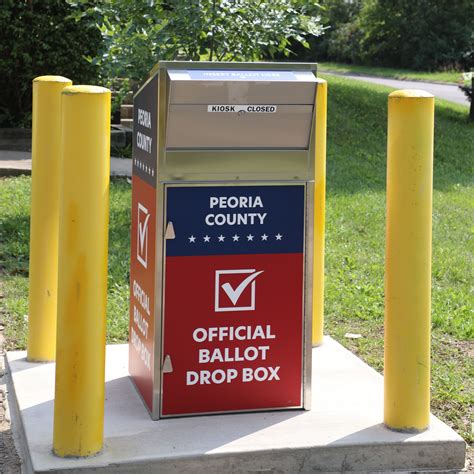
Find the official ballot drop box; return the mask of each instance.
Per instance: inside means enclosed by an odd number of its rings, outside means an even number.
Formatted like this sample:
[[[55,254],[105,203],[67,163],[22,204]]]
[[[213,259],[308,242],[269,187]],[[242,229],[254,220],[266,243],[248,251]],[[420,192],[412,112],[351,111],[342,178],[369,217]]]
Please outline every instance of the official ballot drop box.
[[[314,64],[276,63],[206,63],[164,62],[158,64],[134,98],[129,367],[131,376],[153,418],[215,413],[283,409],[310,409],[311,379],[312,248],[316,81]]]

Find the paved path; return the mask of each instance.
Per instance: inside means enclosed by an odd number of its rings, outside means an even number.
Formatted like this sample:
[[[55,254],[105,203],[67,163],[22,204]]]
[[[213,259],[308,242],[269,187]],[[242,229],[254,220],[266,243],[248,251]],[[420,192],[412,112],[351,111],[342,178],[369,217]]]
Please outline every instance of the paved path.
[[[23,174],[31,174],[31,152],[0,150],[0,176],[15,176]],[[127,177],[131,177],[132,171],[132,160],[113,157],[111,157],[111,176]]]
[[[346,78],[368,82],[383,85],[397,89],[422,89],[432,94],[436,97],[464,105],[469,106],[469,102],[464,93],[460,90],[458,86],[454,85],[438,83],[433,83],[421,81],[413,81],[392,79],[379,77],[342,73],[320,70],[321,74],[328,74],[346,77]]]

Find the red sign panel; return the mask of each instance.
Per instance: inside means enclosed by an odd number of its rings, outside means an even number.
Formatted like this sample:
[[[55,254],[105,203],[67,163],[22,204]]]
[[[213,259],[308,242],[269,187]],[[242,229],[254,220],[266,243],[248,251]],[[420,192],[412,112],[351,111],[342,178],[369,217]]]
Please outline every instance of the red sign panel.
[[[130,333],[129,356],[129,370],[136,385],[148,407],[152,412],[153,377],[154,369],[154,344],[155,326],[154,317],[155,297],[154,290],[155,276],[156,190],[135,175],[132,179],[132,223],[131,246],[130,301]]]
[[[161,414],[165,416],[218,412],[297,407],[302,407],[304,237],[304,186],[172,187],[167,189],[167,223],[173,223],[176,238],[166,241],[165,298],[163,355],[164,359]]]

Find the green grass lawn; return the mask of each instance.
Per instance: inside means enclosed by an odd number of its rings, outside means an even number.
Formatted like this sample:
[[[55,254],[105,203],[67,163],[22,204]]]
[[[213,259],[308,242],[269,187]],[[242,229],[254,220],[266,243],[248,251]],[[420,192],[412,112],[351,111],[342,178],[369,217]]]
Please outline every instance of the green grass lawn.
[[[383,302],[387,94],[391,89],[336,77],[329,77],[327,184],[326,284],[326,332],[356,353],[379,371],[383,370]],[[472,304],[469,293],[473,281],[472,266],[472,171],[474,143],[474,128],[468,121],[465,107],[437,100],[436,115],[433,222],[433,286],[432,303],[433,337],[432,406],[435,413],[452,426],[468,441],[472,441],[470,408],[474,401],[473,327]],[[28,238],[30,177],[20,177],[0,180],[0,259],[3,283],[1,308],[9,348],[24,348],[27,307]],[[124,180],[113,180],[111,187],[108,322],[108,342],[122,342],[127,340],[128,326],[128,289],[130,202],[130,184]],[[361,339],[345,339],[345,332],[361,333]]]
[[[344,73],[368,75],[384,77],[396,79],[451,83],[459,84],[462,80],[462,74],[458,71],[425,72],[402,69],[379,67],[352,65],[330,62],[318,63],[319,72],[330,71],[346,74]]]

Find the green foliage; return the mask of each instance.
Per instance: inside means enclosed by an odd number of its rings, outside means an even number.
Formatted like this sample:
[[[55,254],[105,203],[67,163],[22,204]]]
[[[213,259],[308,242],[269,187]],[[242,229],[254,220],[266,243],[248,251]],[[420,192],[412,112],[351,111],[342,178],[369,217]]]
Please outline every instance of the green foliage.
[[[363,61],[394,67],[408,67],[418,70],[435,70],[448,67],[468,67],[466,56],[473,47],[474,4],[471,0],[371,0],[366,2],[361,11],[359,22],[364,32],[360,55]]]
[[[95,82],[98,68],[86,60],[84,56],[96,56],[101,45],[101,37],[94,24],[85,18],[78,22],[71,18],[72,8],[62,0],[2,0],[0,11],[0,90],[0,126],[29,126],[31,118],[31,105],[32,79],[41,75],[62,75],[70,78],[76,83],[86,83]]]
[[[90,58],[92,63],[100,66],[102,75],[114,90],[124,90],[134,83],[142,81],[158,60],[189,60],[198,61],[204,59],[224,61],[258,60],[281,54],[288,57],[291,53],[291,46],[296,42],[308,47],[307,36],[319,36],[323,31],[318,17],[308,14],[309,8],[314,9],[317,3],[298,0],[151,0],[105,0],[99,3],[88,0],[68,0],[70,5],[76,7],[76,19],[88,18],[96,23],[102,35],[105,47],[102,56]]]
[[[330,27],[320,42],[311,44],[311,51],[318,59],[361,64],[430,71],[448,69],[467,70],[474,66],[473,40],[474,4],[471,0],[356,0],[349,2],[342,0],[321,0],[322,14],[322,23]]]
[[[6,334],[8,348],[26,348],[26,340],[28,305],[28,280],[31,178],[26,176],[0,179],[0,321],[7,325]],[[126,342],[128,335],[128,328],[130,229],[131,185],[126,179],[115,179],[110,185],[110,208],[109,231],[107,325],[107,342]]]
[[[344,0],[320,0],[321,12],[321,22],[327,29],[324,36],[318,41],[310,40],[310,55],[318,59],[325,59],[329,58],[334,61],[351,62],[355,61],[359,43],[361,38],[361,32],[357,23],[357,17],[362,3],[361,0],[354,0],[350,2]],[[303,54],[306,58],[309,54],[302,51]]]

